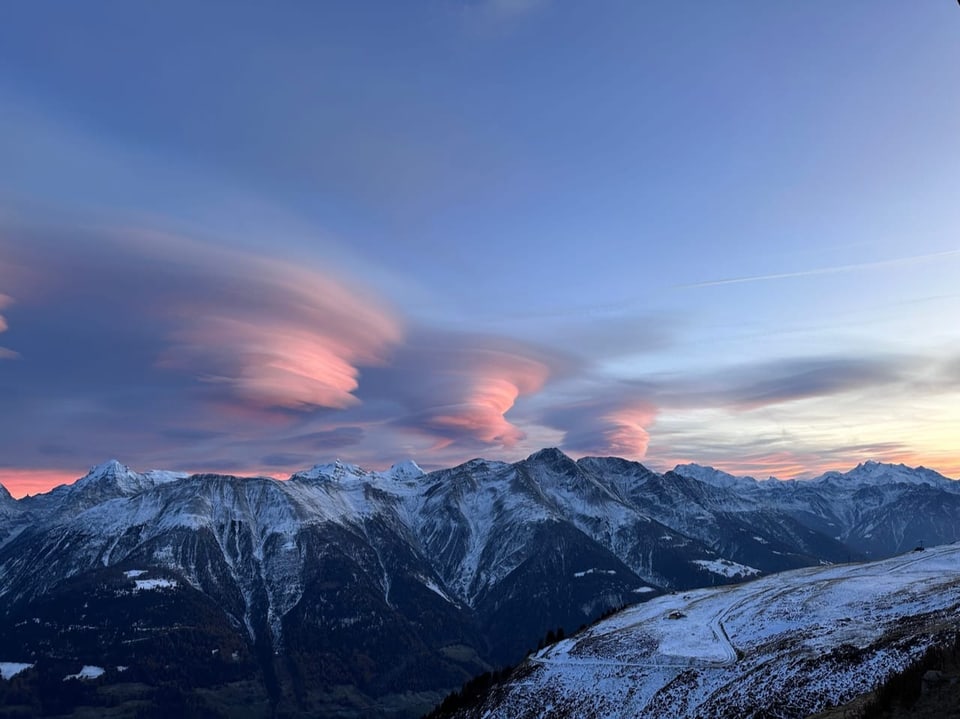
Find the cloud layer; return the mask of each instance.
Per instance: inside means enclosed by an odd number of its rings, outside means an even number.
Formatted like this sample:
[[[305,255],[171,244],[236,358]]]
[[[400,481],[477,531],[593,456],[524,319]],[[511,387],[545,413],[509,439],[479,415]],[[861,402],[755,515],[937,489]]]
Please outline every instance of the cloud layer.
[[[20,495],[115,455],[139,467],[283,474],[336,455],[377,467],[411,455],[428,468],[484,455],[511,460],[551,443],[575,455],[615,455],[647,460],[662,470],[681,460],[705,462],[735,471],[788,476],[836,467],[855,459],[917,460],[924,446],[946,472],[955,460],[932,449],[960,427],[960,416],[941,401],[913,417],[903,430],[904,407],[918,406],[918,400],[960,393],[957,355],[858,354],[837,352],[671,372],[649,371],[627,379],[610,370],[611,364],[655,354],[679,341],[667,322],[650,316],[604,318],[555,323],[552,343],[438,326],[410,317],[370,291],[359,278],[330,268],[312,268],[185,238],[129,229],[6,227],[0,234],[0,326],[4,339],[0,367],[0,480]]]
[[[8,411],[0,419],[0,448],[7,464],[51,468],[89,465],[108,455],[181,468],[264,470],[291,469],[344,450],[360,452],[367,461],[395,460],[394,452],[442,454],[445,449],[460,459],[473,452],[515,450],[528,434],[508,417],[518,401],[541,391],[551,378],[572,370],[574,362],[520,341],[489,335],[407,326],[398,313],[352,278],[176,237],[133,231],[8,228],[0,245],[4,309],[17,299],[16,331],[9,334],[23,359],[0,377]]]

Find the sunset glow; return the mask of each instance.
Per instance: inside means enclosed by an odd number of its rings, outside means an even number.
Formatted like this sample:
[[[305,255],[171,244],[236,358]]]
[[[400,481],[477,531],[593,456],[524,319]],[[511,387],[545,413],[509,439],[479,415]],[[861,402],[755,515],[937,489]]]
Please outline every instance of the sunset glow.
[[[63,43],[52,41],[43,9],[24,7],[0,27],[0,237],[0,482],[18,496],[74,479],[110,456],[139,469],[204,470],[280,476],[337,457],[378,470],[410,457],[429,470],[480,457],[512,461],[553,445],[573,456],[619,455],[664,471],[688,461],[757,477],[810,477],[870,460],[921,465],[960,479],[960,244],[960,163],[957,9],[946,4],[855,6],[703,6],[537,2],[478,2],[368,7],[311,5],[296,12],[250,8],[227,27],[209,7],[146,24],[131,6],[65,10]]]
[[[71,483],[83,475],[85,470],[72,472],[63,470],[27,469],[0,468],[0,484],[7,488],[13,497],[18,498],[28,495],[43,493],[57,486]]]

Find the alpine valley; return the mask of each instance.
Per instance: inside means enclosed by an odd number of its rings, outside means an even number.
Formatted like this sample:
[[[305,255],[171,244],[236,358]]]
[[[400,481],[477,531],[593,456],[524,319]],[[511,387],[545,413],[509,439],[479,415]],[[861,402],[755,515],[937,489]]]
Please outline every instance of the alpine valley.
[[[411,461],[377,473],[337,461],[296,473],[289,480],[155,471],[139,473],[111,460],[72,484],[17,501],[0,489],[0,716],[62,715],[103,716],[419,716],[473,675],[519,661],[550,630],[572,632],[614,608],[692,589],[733,583],[774,573],[887,557],[960,539],[960,484],[929,470],[867,462],[844,474],[832,472],[812,480],[753,480],[690,464],[661,475],[625,459],[588,457],[575,461],[553,448],[511,464],[480,459],[426,474]]]

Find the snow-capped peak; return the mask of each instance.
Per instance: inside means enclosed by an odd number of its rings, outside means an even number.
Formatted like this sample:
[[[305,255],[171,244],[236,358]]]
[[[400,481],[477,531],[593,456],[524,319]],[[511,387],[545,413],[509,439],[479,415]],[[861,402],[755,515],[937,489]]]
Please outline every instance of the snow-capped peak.
[[[323,480],[339,482],[344,480],[357,479],[367,476],[369,473],[358,465],[346,463],[337,458],[334,462],[318,464],[306,470],[294,474],[291,479],[306,481],[314,481]]]
[[[563,462],[573,462],[573,460],[559,449],[554,447],[542,449],[530,455],[526,460],[530,462],[546,462],[550,463]]]
[[[742,486],[748,483],[755,484],[756,480],[752,477],[738,477],[718,469],[693,463],[677,465],[672,472],[681,476],[697,480],[706,484],[718,487],[727,488]]]
[[[112,485],[125,492],[141,490],[145,482],[143,477],[115,459],[111,459],[91,468],[86,475],[76,482],[72,487],[79,489],[90,487]]]
[[[94,488],[98,491],[119,492],[124,495],[132,495],[159,485],[185,478],[188,474],[175,472],[156,470],[151,470],[145,473],[138,473],[114,458],[91,468],[86,475],[79,480],[71,487],[71,491],[83,490],[88,491]]]
[[[391,465],[390,469],[383,473],[384,477],[399,480],[417,479],[425,475],[425,473],[414,460],[410,459]]]
[[[111,459],[93,467],[89,470],[86,476],[91,478],[130,473],[132,472],[130,468],[115,459]]]
[[[384,472],[372,472],[354,464],[349,464],[338,459],[331,463],[318,464],[306,470],[297,472],[290,478],[297,481],[316,482],[326,481],[340,483],[358,480],[373,481],[381,480],[394,481],[400,481],[421,478],[426,473],[412,460],[408,460],[397,463]]]
[[[832,480],[843,483],[867,485],[906,484],[914,484],[938,485],[952,481],[936,472],[922,467],[912,468],[902,464],[890,464],[870,460],[859,464],[850,471],[843,473],[836,471],[830,471],[812,481],[819,482],[824,482]]]

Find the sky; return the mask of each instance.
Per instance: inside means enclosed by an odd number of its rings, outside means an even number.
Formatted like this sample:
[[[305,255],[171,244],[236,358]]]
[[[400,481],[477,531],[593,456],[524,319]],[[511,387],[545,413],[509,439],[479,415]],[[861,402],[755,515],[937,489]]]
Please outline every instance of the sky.
[[[810,476],[870,459],[919,465],[960,477],[960,10],[953,1],[665,2],[542,0],[424,0],[420,2],[15,2],[0,23],[0,479],[15,496],[46,490],[111,457],[134,467],[278,476],[336,458],[377,470],[410,457],[429,470],[478,457],[514,461],[548,445],[572,455],[623,455],[661,471],[690,460],[757,477]]]

